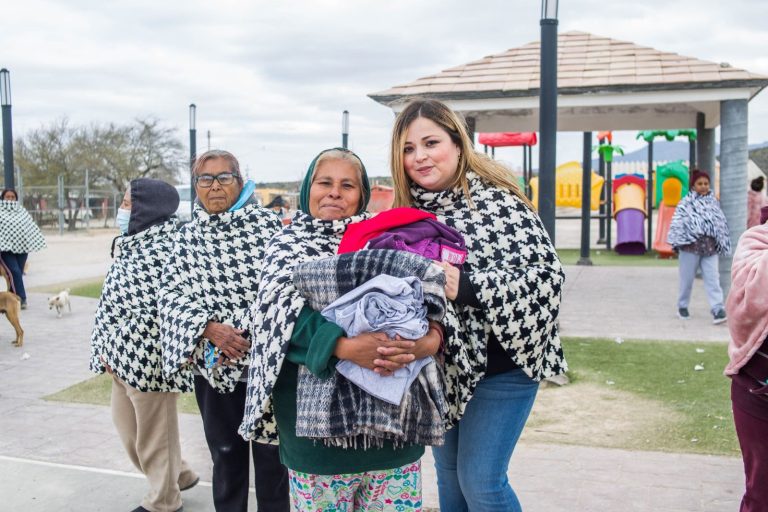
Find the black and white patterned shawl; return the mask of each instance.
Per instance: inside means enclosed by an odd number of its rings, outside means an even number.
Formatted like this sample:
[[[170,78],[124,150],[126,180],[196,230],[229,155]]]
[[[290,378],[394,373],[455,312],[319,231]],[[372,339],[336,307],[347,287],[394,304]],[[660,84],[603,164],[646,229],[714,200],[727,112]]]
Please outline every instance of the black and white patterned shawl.
[[[38,251],[46,247],[45,240],[39,228],[25,208],[17,201],[8,201],[2,200],[0,204],[0,251],[22,254]]]
[[[164,370],[167,374],[173,374],[189,364],[194,365],[213,387],[223,393],[232,391],[248,363],[247,356],[228,365],[205,368],[204,357],[205,340],[202,335],[208,321],[214,321],[240,328],[246,328],[244,321],[252,304],[256,299],[264,254],[269,239],[283,227],[275,214],[254,203],[232,212],[209,214],[199,206],[195,208],[193,221],[185,225],[180,229],[168,262],[163,272],[159,305],[161,322],[160,333],[163,350]]]
[[[435,362],[424,367],[398,406],[372,396],[335,371],[329,379],[320,379],[302,365],[299,370],[297,397],[296,436],[322,439],[326,445],[347,448],[382,446],[385,440],[392,441],[394,445],[417,444],[437,446],[442,445],[448,408],[444,392],[442,368]],[[420,255],[396,250],[364,250],[296,265],[293,277],[294,284],[313,309],[320,311],[340,297],[380,274],[399,278],[413,276],[421,281],[428,318],[439,322],[445,314],[446,300],[444,292],[445,274],[441,267]]]
[[[703,196],[694,191],[690,191],[677,205],[668,232],[667,242],[674,247],[681,247],[695,242],[704,235],[715,239],[717,251],[719,255],[727,255],[731,253],[731,244],[727,222],[719,202],[711,191]]]
[[[457,230],[464,236],[468,251],[467,261],[464,265],[482,308],[449,304],[444,323],[446,331],[446,383],[452,423],[459,420],[478,383],[485,375],[487,364],[487,339],[492,333],[509,356],[528,376],[537,381],[567,371],[556,323],[561,302],[564,273],[554,248],[537,214],[510,192],[488,185],[473,171],[467,175],[474,208],[470,207],[461,188],[437,192],[429,192],[417,186],[412,187],[413,206],[436,214],[438,220]]]
[[[299,314],[307,302],[294,285],[293,276],[295,266],[301,263],[335,255],[341,239],[349,224],[370,218],[369,214],[358,215],[335,221],[326,221],[314,218],[301,211],[296,211],[290,224],[271,241],[264,257],[261,285],[257,300],[252,309],[250,326],[252,345],[245,413],[239,432],[246,439],[254,439],[260,442],[275,443],[278,438],[270,399],[274,385],[281,369]]]
[[[115,246],[119,254],[111,265],[104,282],[95,318],[95,323],[91,338],[91,355],[90,370],[99,374],[105,372],[102,357],[117,376],[131,387],[143,392],[183,392],[191,390],[192,379],[190,371],[178,372],[169,377],[164,376],[162,369],[162,350],[160,345],[157,300],[162,270],[172,249],[174,236],[177,230],[176,221],[172,220],[153,226],[135,235],[118,237]]]

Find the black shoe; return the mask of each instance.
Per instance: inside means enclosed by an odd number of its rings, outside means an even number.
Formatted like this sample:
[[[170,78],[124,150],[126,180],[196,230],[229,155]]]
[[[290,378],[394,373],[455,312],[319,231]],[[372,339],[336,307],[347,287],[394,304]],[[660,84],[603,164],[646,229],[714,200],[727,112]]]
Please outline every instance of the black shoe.
[[[22,310],[26,310],[27,308],[27,302],[26,300],[22,300],[21,303],[21,308]]]
[[[686,320],[690,319],[690,315],[688,309],[686,308],[679,308],[678,311],[678,318],[685,320]]]
[[[713,313],[713,324],[717,325],[725,322],[727,319],[726,313],[724,309],[720,309]]]

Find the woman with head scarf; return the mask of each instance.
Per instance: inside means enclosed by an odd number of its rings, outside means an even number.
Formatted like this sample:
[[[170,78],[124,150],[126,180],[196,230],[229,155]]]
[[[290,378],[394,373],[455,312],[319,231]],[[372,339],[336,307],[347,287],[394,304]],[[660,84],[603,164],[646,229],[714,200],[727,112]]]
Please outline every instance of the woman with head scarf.
[[[244,327],[248,309],[258,293],[259,279],[265,249],[269,239],[283,227],[274,214],[259,206],[253,194],[254,182],[243,182],[238,161],[230,152],[211,150],[199,156],[193,168],[195,190],[198,198],[192,220],[180,229],[163,274],[159,303],[161,322],[160,330],[165,372],[171,376],[190,367],[195,372],[194,387],[213,464],[212,489],[215,508],[219,512],[245,512],[248,508],[249,468],[252,454],[255,477],[256,500],[260,512],[287,512],[289,508],[287,472],[280,462],[277,447],[245,442],[237,433],[245,404],[249,343]]]
[[[23,276],[28,254],[45,248],[46,244],[41,232],[30,215],[18,200],[17,192],[13,189],[4,189],[0,196],[0,258],[3,264],[10,274],[11,291],[20,297],[22,310],[27,308],[27,296],[23,281]]]
[[[240,433],[246,438],[272,442],[279,432],[281,458],[289,469],[292,501],[297,511],[334,510],[421,510],[420,458],[424,450],[421,444],[396,444],[388,440],[363,450],[363,444],[342,448],[298,435],[297,425],[304,411],[297,404],[297,387],[305,374],[332,382],[337,361],[348,360],[386,376],[414,359],[437,353],[441,334],[434,328],[419,340],[391,340],[381,333],[364,333],[349,339],[339,326],[323,317],[298,290],[294,279],[296,268],[336,255],[339,244],[348,226],[370,217],[365,211],[370,195],[370,185],[362,162],[353,152],[337,148],[321,152],[311,163],[301,187],[299,209],[283,232],[273,239],[267,251],[258,300],[253,310],[253,346],[247,407]]]
[[[194,486],[199,480],[197,474],[188,467],[181,457],[177,409],[178,394],[192,390],[191,373],[182,371],[167,379],[163,374],[158,325],[157,297],[162,268],[170,254],[177,223],[173,215],[180,201],[174,186],[158,180],[143,178],[131,181],[118,210],[117,222],[121,232],[113,246],[113,254],[117,253],[104,282],[91,339],[91,370],[97,373],[109,372],[112,376],[112,416],[120,438],[131,461],[147,478],[150,489],[135,512],[172,512],[181,509],[182,503],[180,492]]]
[[[459,231],[466,241],[467,257],[461,269],[443,262],[447,280],[445,293],[450,302],[445,319],[445,342],[446,382],[452,428],[446,433],[444,445],[434,448],[441,510],[455,511],[518,511],[522,508],[506,477],[510,459],[534,402],[540,380],[563,373],[567,370],[556,325],[565,273],[540,219],[507,168],[475,151],[463,121],[443,103],[433,100],[416,100],[407,105],[396,118],[391,141],[391,162],[395,193],[395,207],[412,206],[435,214],[438,220]]]

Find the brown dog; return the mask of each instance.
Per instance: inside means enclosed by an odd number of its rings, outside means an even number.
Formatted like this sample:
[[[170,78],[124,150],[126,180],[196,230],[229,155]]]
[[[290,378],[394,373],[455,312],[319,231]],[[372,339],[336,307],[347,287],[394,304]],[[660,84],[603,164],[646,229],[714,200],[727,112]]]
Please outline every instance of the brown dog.
[[[14,346],[21,347],[23,344],[23,330],[20,325],[21,300],[18,296],[10,292],[0,292],[0,313],[4,313],[16,332],[16,340],[13,342]]]

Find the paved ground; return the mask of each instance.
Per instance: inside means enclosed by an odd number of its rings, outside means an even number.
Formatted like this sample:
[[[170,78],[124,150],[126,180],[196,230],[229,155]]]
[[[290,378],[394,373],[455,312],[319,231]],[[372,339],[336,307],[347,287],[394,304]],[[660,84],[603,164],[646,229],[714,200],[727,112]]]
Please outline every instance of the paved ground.
[[[22,349],[10,347],[12,329],[0,318],[0,493],[2,510],[47,511],[128,511],[138,504],[144,491],[143,481],[126,458],[116,436],[107,407],[47,402],[40,398],[91,377],[87,369],[88,341],[96,301],[73,297],[73,312],[58,320],[47,308],[44,294],[30,294],[30,308],[22,313],[27,341]],[[593,511],[614,510],[677,512],[738,510],[743,478],[740,459],[732,458],[523,443],[519,445],[508,472],[526,511]],[[696,285],[691,321],[681,322],[674,317],[676,270],[666,268],[568,267],[561,324],[563,335],[719,341],[727,340],[727,328],[711,326],[701,282]],[[102,275],[108,264],[110,233],[89,236],[49,238],[49,249],[32,256],[28,284],[34,287]],[[204,484],[184,494],[186,511],[212,511],[209,486],[210,463],[199,416],[181,414],[181,428],[185,456],[200,473]],[[428,454],[423,460],[425,505],[437,507],[432,459]]]

